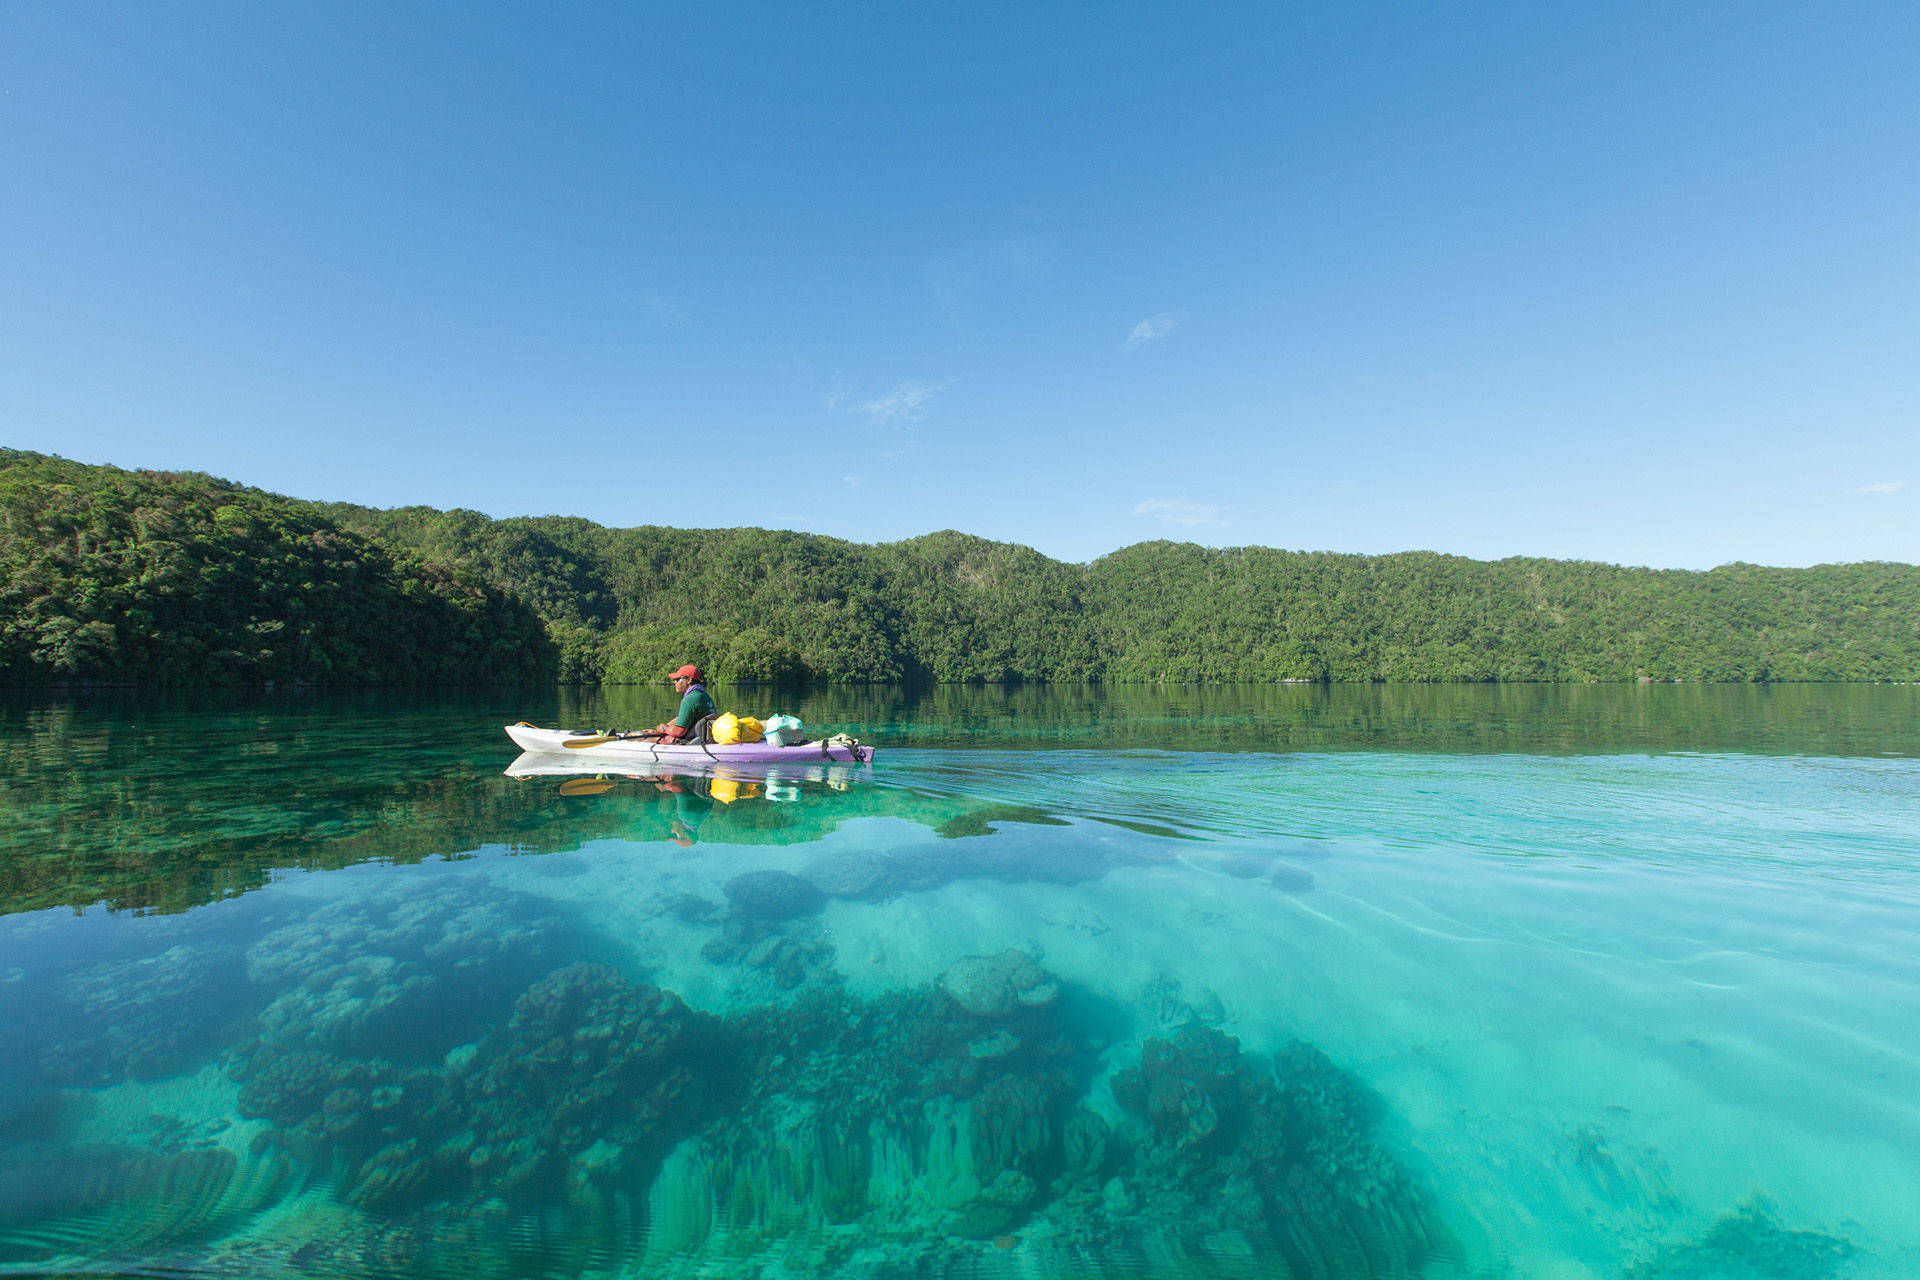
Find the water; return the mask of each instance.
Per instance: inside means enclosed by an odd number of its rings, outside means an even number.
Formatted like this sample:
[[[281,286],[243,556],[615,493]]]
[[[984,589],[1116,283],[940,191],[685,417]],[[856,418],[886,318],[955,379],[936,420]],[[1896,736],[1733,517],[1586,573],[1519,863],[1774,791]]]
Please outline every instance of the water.
[[[784,706],[882,745],[877,765],[729,774],[503,776],[515,759],[503,722],[630,724],[659,719],[665,691],[15,700],[0,711],[0,1274],[419,1276],[1415,1276],[1578,1280],[1888,1278],[1920,1274],[1920,775],[1915,688],[1482,688],[737,692],[741,710]]]

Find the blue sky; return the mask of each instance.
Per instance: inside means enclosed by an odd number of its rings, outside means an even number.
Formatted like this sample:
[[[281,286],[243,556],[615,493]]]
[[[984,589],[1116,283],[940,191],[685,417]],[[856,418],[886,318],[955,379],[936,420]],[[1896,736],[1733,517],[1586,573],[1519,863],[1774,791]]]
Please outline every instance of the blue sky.
[[[126,466],[202,470],[296,496],[663,524],[787,526],[873,542],[953,527],[1080,561],[1149,537],[1370,553],[1422,548],[1486,558],[1524,553],[1667,566],[1920,558],[1920,6],[1885,5],[762,6],[247,4],[0,5],[0,443]]]

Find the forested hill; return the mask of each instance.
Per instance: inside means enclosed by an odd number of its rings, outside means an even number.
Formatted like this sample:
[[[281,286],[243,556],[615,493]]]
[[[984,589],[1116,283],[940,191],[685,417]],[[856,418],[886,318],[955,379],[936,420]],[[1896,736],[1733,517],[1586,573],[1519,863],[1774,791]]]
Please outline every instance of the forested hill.
[[[79,679],[161,685],[222,682],[443,683],[554,678],[557,655],[537,614],[521,601],[463,571],[427,565],[342,528],[310,505],[197,474],[127,471],[0,449],[0,685]]]
[[[1145,542],[1081,566],[1052,560],[1031,549],[947,531],[879,546],[771,530],[611,529],[566,516],[493,520],[470,511],[385,510],[293,500],[196,474],[132,472],[0,449],[0,684],[86,678],[160,684],[303,679],[310,682],[431,683],[566,679],[652,681],[683,660],[701,662],[722,680],[1114,680],[1118,681],[1773,680],[1920,678],[1920,567],[1877,563],[1785,570],[1735,564],[1699,574],[1530,558],[1483,562],[1422,552],[1367,556]]]
[[[1423,552],[1368,556],[1154,542],[1129,547],[1083,566],[1054,561],[1031,549],[947,531],[880,546],[771,530],[612,529],[566,517],[491,520],[474,512],[411,508],[387,511],[337,505],[325,509],[344,525],[428,558],[464,566],[529,601],[547,618],[570,678],[646,681],[689,657],[726,679],[1248,681],[1634,680],[1856,680],[1920,678],[1920,567],[1881,563],[1782,569],[1735,564],[1706,572],[1660,571],[1537,558],[1483,562]]]

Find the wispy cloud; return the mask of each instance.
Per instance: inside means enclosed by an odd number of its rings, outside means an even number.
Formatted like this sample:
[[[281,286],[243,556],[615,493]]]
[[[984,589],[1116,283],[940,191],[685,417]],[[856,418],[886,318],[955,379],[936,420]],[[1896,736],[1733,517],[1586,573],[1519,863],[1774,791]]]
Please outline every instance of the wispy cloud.
[[[840,409],[850,398],[852,393],[843,376],[839,374],[835,374],[827,391],[823,398],[824,407],[831,411]]]
[[[1134,326],[1122,345],[1122,350],[1134,350],[1165,336],[1183,323],[1186,317],[1184,312],[1172,311],[1158,314],[1143,320]]]
[[[1224,526],[1227,522],[1223,517],[1227,508],[1219,505],[1200,503],[1184,499],[1147,499],[1138,503],[1131,511],[1132,515],[1149,517],[1163,522],[1188,526]]]
[[[861,401],[857,406],[874,424],[891,423],[912,423],[923,419],[934,397],[953,383],[951,379],[937,383],[899,382],[879,396]]]
[[[842,480],[848,487],[857,488],[864,484],[868,477],[863,473],[861,474],[847,474],[842,476]]]
[[[1910,482],[1904,481],[1899,481],[1865,485],[1845,492],[1852,494],[1892,494],[1897,493],[1910,487]]]

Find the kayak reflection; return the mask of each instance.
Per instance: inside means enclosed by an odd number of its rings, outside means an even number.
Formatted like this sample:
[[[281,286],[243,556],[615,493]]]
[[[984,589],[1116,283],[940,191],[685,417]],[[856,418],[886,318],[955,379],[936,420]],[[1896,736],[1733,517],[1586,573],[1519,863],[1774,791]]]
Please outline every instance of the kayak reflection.
[[[758,842],[811,839],[850,813],[809,812],[872,782],[871,765],[824,761],[759,765],[733,762],[661,765],[624,771],[594,766],[595,762],[528,751],[506,768],[506,776],[521,779],[559,779],[558,794],[571,798],[619,795],[641,802],[666,839],[686,847],[697,843],[717,807],[729,816],[722,824],[732,841]]]

